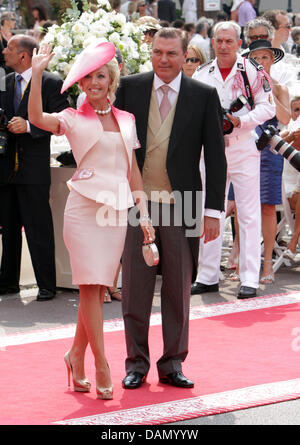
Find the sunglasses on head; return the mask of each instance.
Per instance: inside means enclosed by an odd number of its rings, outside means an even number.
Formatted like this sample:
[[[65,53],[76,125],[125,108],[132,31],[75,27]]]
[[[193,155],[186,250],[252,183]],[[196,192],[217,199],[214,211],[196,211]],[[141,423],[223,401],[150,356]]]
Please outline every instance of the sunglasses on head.
[[[193,57],[191,58],[187,58],[185,59],[185,63],[191,62],[192,63],[196,63],[200,62],[200,59],[198,58]]]
[[[251,41],[265,39],[263,40],[267,40],[269,38],[268,34],[264,35],[257,35],[249,36],[249,38]]]
[[[146,35],[150,35],[148,36],[153,37],[158,30],[156,29],[148,29],[150,30],[147,30],[143,33]]]

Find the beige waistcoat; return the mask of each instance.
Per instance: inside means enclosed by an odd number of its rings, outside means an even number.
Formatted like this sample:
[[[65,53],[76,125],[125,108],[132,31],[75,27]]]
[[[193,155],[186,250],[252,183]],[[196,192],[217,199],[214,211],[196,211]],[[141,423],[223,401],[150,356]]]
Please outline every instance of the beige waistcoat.
[[[172,189],[169,178],[167,173],[166,164],[167,153],[171,131],[175,113],[177,100],[176,100],[164,122],[162,123],[159,110],[156,92],[153,87],[150,103],[148,123],[146,153],[144,165],[142,174],[144,186],[144,190],[149,200],[160,202],[170,203],[174,202],[172,196]],[[157,192],[155,193],[151,195],[151,192]]]

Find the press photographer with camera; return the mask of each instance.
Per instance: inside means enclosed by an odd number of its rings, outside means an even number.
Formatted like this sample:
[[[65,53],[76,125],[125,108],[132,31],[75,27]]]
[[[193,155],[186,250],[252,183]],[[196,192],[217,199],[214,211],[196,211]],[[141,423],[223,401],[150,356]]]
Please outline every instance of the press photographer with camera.
[[[256,135],[254,131],[257,125],[261,124],[275,115],[275,105],[270,85],[263,71],[259,70],[256,64],[249,60],[243,58],[238,52],[241,45],[240,35],[241,29],[234,21],[216,23],[212,42],[216,56],[214,60],[199,68],[194,75],[195,79],[208,84],[217,88],[221,104],[225,111],[224,127],[225,149],[228,169],[227,178],[227,184],[232,183],[234,188],[240,233],[240,256],[239,260],[241,285],[238,294],[238,298],[250,298],[256,296],[259,280],[261,248],[260,244],[261,222],[260,193],[260,154],[255,145]],[[191,289],[192,294],[218,291],[223,232],[222,230],[217,240],[210,242],[209,246],[200,242],[200,252],[197,278]],[[224,212],[221,224],[224,228],[225,214]],[[231,130],[227,128],[228,121],[232,123]]]

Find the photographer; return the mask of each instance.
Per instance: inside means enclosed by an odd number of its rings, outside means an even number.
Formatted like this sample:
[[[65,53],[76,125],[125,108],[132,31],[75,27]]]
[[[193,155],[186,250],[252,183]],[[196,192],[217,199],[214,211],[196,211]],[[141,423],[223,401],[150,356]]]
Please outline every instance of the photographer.
[[[255,143],[256,136],[254,131],[257,125],[261,124],[275,115],[275,105],[270,85],[263,71],[259,70],[255,63],[244,59],[238,52],[241,45],[240,34],[241,30],[238,24],[231,21],[218,23],[215,27],[212,42],[216,55],[216,59],[201,67],[194,74],[194,78],[217,88],[222,106],[227,111],[226,116],[233,125],[232,133],[225,135],[225,148],[228,170],[228,185],[231,181],[234,188],[240,234],[240,257],[239,261],[241,286],[238,293],[238,298],[250,298],[256,296],[259,280],[261,249],[260,243],[261,225],[260,190],[260,156]],[[200,241],[200,254],[197,281],[192,285],[191,294],[218,291],[223,232],[219,237],[208,245]],[[222,218],[222,227],[224,226],[225,212]]]

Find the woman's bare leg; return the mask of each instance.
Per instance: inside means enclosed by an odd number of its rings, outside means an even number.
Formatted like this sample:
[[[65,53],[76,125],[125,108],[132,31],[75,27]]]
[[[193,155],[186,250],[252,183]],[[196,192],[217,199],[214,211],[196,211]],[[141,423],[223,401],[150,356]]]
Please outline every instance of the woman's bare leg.
[[[82,319],[87,337],[89,343],[95,359],[96,375],[96,380],[97,386],[102,387],[102,388],[111,386],[110,374],[107,362],[105,357],[104,344],[103,321],[103,316],[102,309],[106,287],[97,285],[82,285],[80,288],[80,306]]]

